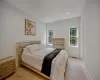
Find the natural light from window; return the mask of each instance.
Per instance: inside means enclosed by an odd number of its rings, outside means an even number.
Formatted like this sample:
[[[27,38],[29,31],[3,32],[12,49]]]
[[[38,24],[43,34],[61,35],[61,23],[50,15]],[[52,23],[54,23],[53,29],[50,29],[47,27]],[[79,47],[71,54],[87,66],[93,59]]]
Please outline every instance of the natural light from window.
[[[69,43],[70,47],[78,47],[78,32],[77,28],[70,28],[70,38]]]

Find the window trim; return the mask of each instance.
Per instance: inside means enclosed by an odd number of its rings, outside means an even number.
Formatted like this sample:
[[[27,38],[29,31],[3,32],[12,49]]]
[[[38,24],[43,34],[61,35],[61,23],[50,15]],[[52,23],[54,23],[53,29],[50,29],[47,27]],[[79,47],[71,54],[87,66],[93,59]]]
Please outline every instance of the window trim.
[[[78,29],[77,27],[70,27],[69,30],[69,47],[77,47],[78,49],[78,41],[79,35],[78,32],[79,34]],[[77,42],[76,46],[70,45],[70,37],[76,37],[77,38]],[[77,32],[77,35],[75,36],[70,36],[70,29],[72,28],[76,28]]]
[[[49,43],[49,39],[48,41],[49,35],[49,31],[54,31],[50,29],[51,30],[47,30],[47,45],[53,45],[53,43]],[[54,32],[53,33],[54,35]],[[53,37],[52,36],[52,38],[53,38]]]

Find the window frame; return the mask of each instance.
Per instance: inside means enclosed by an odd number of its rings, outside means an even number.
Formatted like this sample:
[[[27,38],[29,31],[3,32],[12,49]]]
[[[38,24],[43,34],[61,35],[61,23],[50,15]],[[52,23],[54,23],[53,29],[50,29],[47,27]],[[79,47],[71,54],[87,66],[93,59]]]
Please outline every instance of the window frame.
[[[79,36],[78,29],[77,27],[70,27],[69,30],[69,47],[78,47],[78,40]],[[76,46],[72,45],[71,46],[70,38],[72,37],[76,37],[77,41],[77,42]],[[76,36],[71,36],[70,33],[70,29],[72,28],[76,28]]]
[[[47,30],[47,44],[49,45],[53,45],[53,41],[51,44],[49,41],[49,36],[50,38],[49,33],[51,31],[52,31],[54,35],[54,31],[50,29],[51,30]],[[53,35],[52,38],[53,40]]]

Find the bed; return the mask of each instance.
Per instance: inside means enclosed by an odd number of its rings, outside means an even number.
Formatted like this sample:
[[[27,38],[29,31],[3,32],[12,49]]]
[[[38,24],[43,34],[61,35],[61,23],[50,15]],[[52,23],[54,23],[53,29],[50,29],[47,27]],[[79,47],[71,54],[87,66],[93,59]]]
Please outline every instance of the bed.
[[[33,54],[32,52],[32,54],[24,50],[26,46],[36,44],[40,44],[40,41],[30,41],[28,42],[23,42],[17,43],[17,47],[18,61],[19,66],[23,65],[24,66],[32,70],[46,78],[50,80],[64,80],[64,75],[67,62],[68,58],[68,55],[66,51],[65,50],[61,50],[57,56],[52,60],[51,69],[51,71],[50,76],[48,76],[41,72],[42,67],[43,63],[43,60],[45,56],[55,50],[55,48],[46,48],[46,47],[34,52]]]

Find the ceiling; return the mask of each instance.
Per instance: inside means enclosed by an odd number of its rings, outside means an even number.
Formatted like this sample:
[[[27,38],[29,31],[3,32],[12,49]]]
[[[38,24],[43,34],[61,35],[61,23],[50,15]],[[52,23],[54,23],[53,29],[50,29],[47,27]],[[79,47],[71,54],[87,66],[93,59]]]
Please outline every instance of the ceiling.
[[[85,2],[85,0],[5,0],[8,2],[19,9],[34,17],[35,17],[40,20],[44,22],[45,23],[47,23],[60,20],[68,19],[74,17],[80,16],[83,10]]]

